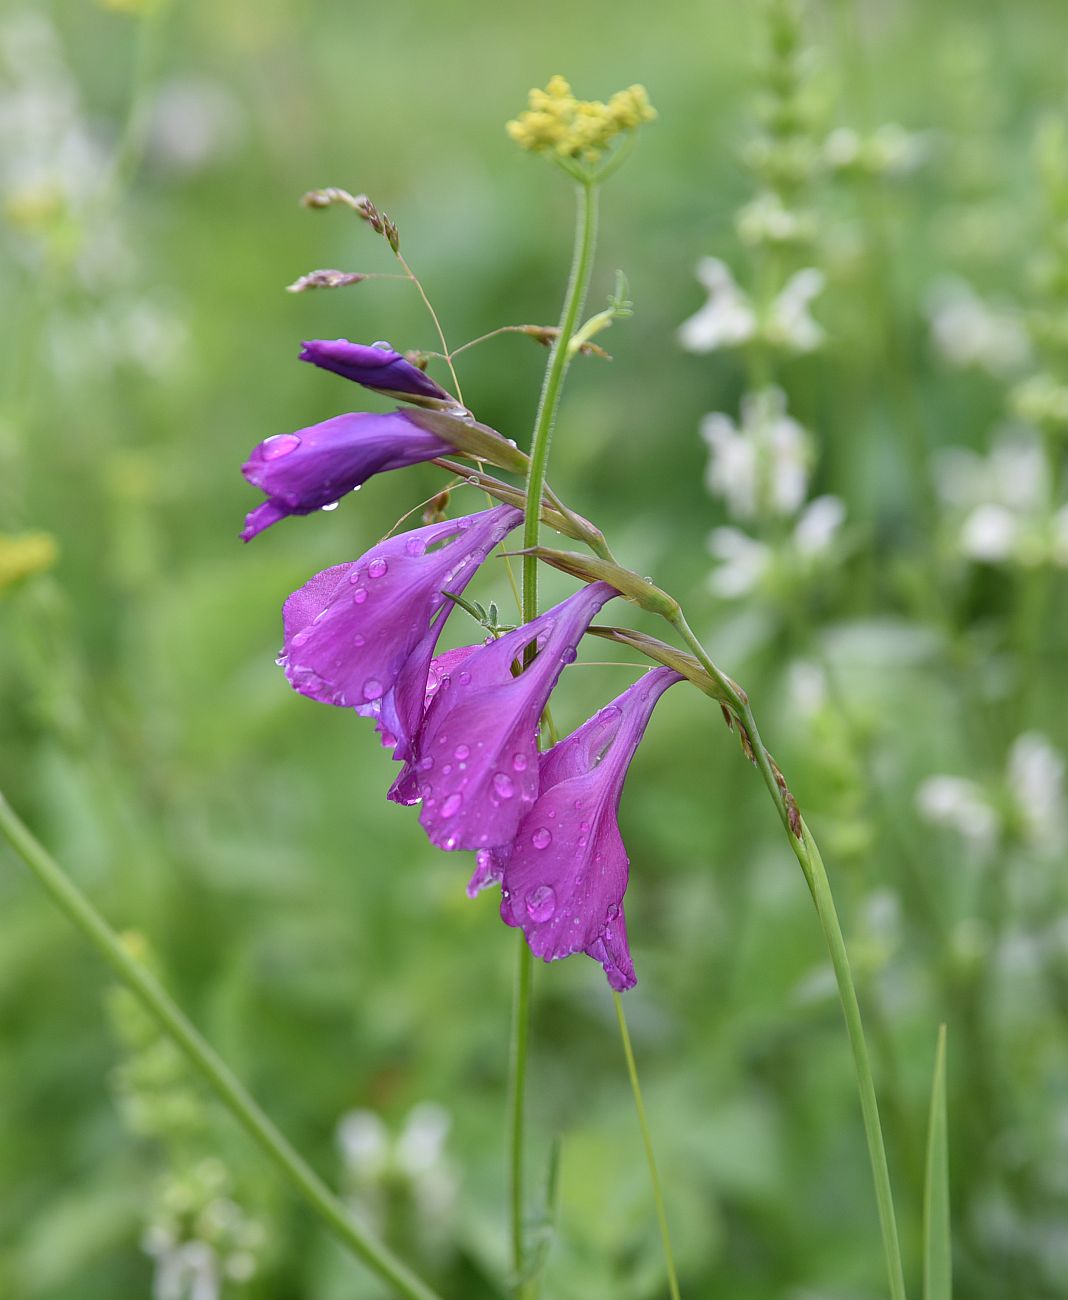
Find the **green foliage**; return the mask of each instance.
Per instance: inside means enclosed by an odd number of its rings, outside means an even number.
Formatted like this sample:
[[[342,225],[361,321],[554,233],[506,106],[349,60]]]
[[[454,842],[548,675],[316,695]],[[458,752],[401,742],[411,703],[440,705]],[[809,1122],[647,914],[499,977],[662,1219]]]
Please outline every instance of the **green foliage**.
[[[1068,895],[1053,809],[1035,805],[1067,746],[1065,584],[1051,508],[1023,510],[1013,559],[978,564],[958,544],[973,502],[939,496],[945,450],[985,451],[1015,403],[1058,443],[1063,365],[1063,19],[1046,3],[864,6],[780,4],[771,58],[761,6],[670,0],[658,7],[546,0],[537,13],[473,3],[325,7],[280,0],[158,5],[158,95],[130,181],[101,189],[126,117],[143,17],[69,0],[17,5],[0,10],[0,96],[42,92],[60,134],[42,137],[2,114],[0,289],[5,376],[0,404],[0,534],[20,546],[0,595],[0,785],[112,920],[148,935],[172,991],[281,1126],[446,1296],[492,1297],[507,1268],[503,1132],[513,943],[490,896],[464,897],[465,863],[430,849],[410,816],[383,799],[394,768],[363,724],[290,693],[276,666],[282,598],[319,568],[358,555],[444,480],[430,466],[376,480],[333,513],[284,523],[245,548],[235,539],[254,496],[238,467],[256,441],[365,403],[345,382],[295,364],[300,338],[344,336],[430,351],[440,345],[412,287],[383,278],[295,296],[283,289],[312,267],[392,273],[389,245],[347,214],[303,212],[298,197],[316,185],[366,190],[390,216],[454,346],[503,324],[557,320],[572,222],[565,180],[509,145],[501,127],[527,89],[559,70],[593,96],[641,80],[659,112],[603,195],[603,242],[589,301],[603,304],[622,265],[637,311],[606,334],[614,361],[576,355],[555,436],[551,481],[609,534],[619,560],[677,595],[717,660],[757,702],[763,733],[826,852],[869,1031],[912,1293],[921,1293],[924,1183],[951,1188],[958,1295],[1054,1300],[1063,1293],[1068,1048]],[[633,866],[627,913],[640,983],[626,1001],[685,1296],[882,1295],[882,1259],[847,1048],[810,898],[756,778],[711,701],[681,687],[666,696],[629,779],[621,815]],[[115,1103],[114,1073],[186,1114],[270,1229],[261,1271],[240,1292],[253,1300],[379,1298],[222,1118],[192,1105],[166,1051],[118,1045],[104,1008],[109,978],[5,852],[0,860],[0,1294],[17,1300],[101,1300],[149,1294],[153,1261],[140,1244],[163,1159]],[[641,1145],[607,988],[594,964],[578,959],[535,970],[529,1173],[540,1188],[551,1139],[560,1134],[559,1192],[543,1295],[645,1300],[664,1295],[663,1268]],[[762,587],[739,602],[710,592],[706,534],[731,516],[704,488],[700,422],[767,378],[730,355],[687,356],[675,330],[701,304],[693,263],[720,256],[758,300],[806,265],[822,269],[821,351],[773,358],[792,413],[812,438],[811,491],[844,499],[848,519],[826,564],[808,565],[789,528],[765,519],[759,539],[777,558]],[[457,358],[466,399],[480,418],[526,447],[545,352],[506,334]],[[947,273],[1028,329],[1020,360],[933,348],[925,303]],[[438,1168],[455,1171],[455,1194],[428,1206],[398,1153],[418,1103],[450,1112]],[[944,1020],[952,1037],[946,1184],[924,1178],[931,1035]],[[566,730],[628,680],[619,666],[574,667],[553,706]],[[353,1111],[378,1114],[388,1136],[381,1171],[347,1164],[337,1124]],[[467,597],[511,624],[516,607],[504,571],[481,575]],[[955,820],[925,821],[916,794],[937,774],[955,778]],[[926,141],[928,163],[909,169],[888,121]],[[631,651],[597,640],[582,658],[636,662]],[[1052,474],[1038,495],[1059,508],[1064,482]],[[984,471],[1003,487],[1016,453]],[[572,580],[544,571],[546,593],[569,591]],[[453,508],[484,500],[461,486]]]

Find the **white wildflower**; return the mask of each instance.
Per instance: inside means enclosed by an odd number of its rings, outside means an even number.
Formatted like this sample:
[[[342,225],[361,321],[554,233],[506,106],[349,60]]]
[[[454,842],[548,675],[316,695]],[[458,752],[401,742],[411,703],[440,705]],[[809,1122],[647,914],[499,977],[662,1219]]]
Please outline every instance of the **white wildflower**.
[[[709,414],[701,423],[701,435],[710,451],[705,483],[712,494],[725,500],[733,516],[750,519],[764,514],[791,515],[803,503],[807,485],[810,439],[803,427],[786,413],[786,396],[778,387],[747,395],[742,401],[740,428],[724,413]]]
[[[708,579],[712,593],[727,599],[743,596],[759,585],[770,568],[773,557],[772,549],[732,526],[713,529],[708,538],[708,548],[717,565]]]
[[[844,503],[841,499],[831,495],[823,495],[812,500],[801,514],[794,529],[793,544],[800,553],[807,557],[816,558],[830,549],[845,519],[846,512]]]
[[[709,294],[708,301],[703,308],[683,323],[679,330],[679,338],[683,347],[695,352],[707,352],[749,341],[756,332],[756,316],[747,294],[737,285],[727,264],[719,259],[705,256],[698,264],[696,277]]]
[[[1051,513],[1048,469],[1045,454],[1037,436],[1033,432],[1011,431],[999,436],[987,457],[960,448],[945,452],[936,460],[936,478],[939,494],[951,509],[950,523],[959,552],[966,558],[979,563],[1033,565],[1049,562],[1068,567],[1068,506]]]
[[[1044,735],[1036,732],[1027,732],[1018,737],[1011,747],[1007,764],[1006,783],[1025,835],[1034,847],[1057,851],[1065,843],[1065,760]]]
[[[1014,374],[1030,357],[1030,343],[1019,314],[1006,304],[984,301],[964,280],[945,278],[936,282],[927,294],[925,305],[934,350],[944,362],[956,368],[978,367],[997,377]]]
[[[816,232],[815,223],[811,213],[787,208],[779,195],[771,191],[766,191],[759,194],[736,213],[735,223],[740,239],[751,247],[763,244],[780,245],[793,245],[807,243],[815,237]]]
[[[802,353],[816,349],[824,339],[823,331],[809,314],[809,305],[825,285],[823,273],[814,268],[805,268],[795,273],[768,307],[766,319],[760,320],[749,295],[737,285],[728,266],[721,259],[706,257],[698,264],[697,277],[709,294],[708,302],[679,328],[679,338],[683,347],[695,352],[707,352],[748,342],[759,335],[771,343],[787,350]]]
[[[1003,562],[1011,557],[1018,544],[1020,529],[1018,517],[1006,507],[992,502],[977,507],[968,513],[960,528],[959,543],[961,551],[967,558],[980,562],[991,563]]]
[[[812,351],[820,346],[824,338],[824,331],[810,315],[809,305],[825,286],[825,276],[817,268],[805,268],[794,274],[771,305],[764,332],[770,341],[795,352],[804,353]]]
[[[950,775],[941,774],[928,777],[916,791],[916,807],[921,816],[933,825],[953,830],[977,849],[985,851],[991,847],[999,830],[999,819],[980,786],[971,780]]]

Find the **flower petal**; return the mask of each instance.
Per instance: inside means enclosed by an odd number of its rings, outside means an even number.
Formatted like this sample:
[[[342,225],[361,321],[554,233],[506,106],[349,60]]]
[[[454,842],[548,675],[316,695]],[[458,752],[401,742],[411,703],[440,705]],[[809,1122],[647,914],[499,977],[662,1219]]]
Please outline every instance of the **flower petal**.
[[[445,401],[453,400],[448,393],[420,369],[388,346],[354,344],[345,339],[331,340],[313,340],[303,343],[300,359],[332,372],[368,388],[398,396],[424,397]]]
[[[493,848],[511,841],[524,810],[535,800],[538,788],[537,734],[541,715],[549,696],[565,666],[574,660],[578,643],[597,610],[618,593],[608,584],[600,581],[581,589],[551,610],[469,655],[457,673],[447,676],[427,712],[412,764],[417,772],[423,807],[420,819],[432,842],[447,850]],[[532,663],[516,676],[512,667],[522,662],[526,648],[536,643],[538,651]]]
[[[450,452],[451,446],[415,423],[405,411],[383,413],[348,413],[295,432],[276,435],[257,445],[242,468],[245,478],[265,493],[269,500],[248,515],[242,538],[247,541],[283,517],[307,514],[331,505],[377,473],[416,464]]]

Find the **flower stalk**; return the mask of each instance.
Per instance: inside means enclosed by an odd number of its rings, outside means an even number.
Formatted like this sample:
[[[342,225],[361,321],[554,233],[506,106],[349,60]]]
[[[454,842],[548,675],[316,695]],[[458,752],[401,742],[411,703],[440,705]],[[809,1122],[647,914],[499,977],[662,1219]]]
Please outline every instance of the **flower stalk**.
[[[576,186],[577,210],[574,254],[557,334],[546,369],[532,437],[525,496],[524,549],[535,548],[540,542],[541,509],[553,428],[571,355],[570,343],[578,324],[591,276],[597,231],[598,199],[596,183],[581,179]],[[510,1043],[509,1193],[513,1266],[518,1300],[535,1295],[535,1281],[527,1277],[527,1246],[525,1238],[524,1153],[525,1098],[534,958],[521,930],[517,936],[517,958]],[[524,623],[538,615],[538,560],[534,554],[523,555],[521,604]]]

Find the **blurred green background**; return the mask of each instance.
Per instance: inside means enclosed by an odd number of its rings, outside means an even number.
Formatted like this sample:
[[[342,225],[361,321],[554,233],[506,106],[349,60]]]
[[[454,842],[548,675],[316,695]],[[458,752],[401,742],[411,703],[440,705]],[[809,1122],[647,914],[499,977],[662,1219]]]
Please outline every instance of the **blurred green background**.
[[[450,1298],[496,1296],[506,1268],[503,1142],[513,944],[490,895],[464,897],[467,864],[430,848],[411,813],[384,801],[393,766],[365,723],[294,695],[276,667],[282,599],[316,570],[357,556],[442,481],[428,466],[377,479],[334,513],[285,522],[244,548],[236,535],[257,499],[238,469],[256,441],[377,400],[295,361],[301,338],[339,336],[433,349],[434,332],[411,286],[385,281],[293,297],[282,288],[313,267],[392,271],[387,247],[345,213],[302,211],[299,194],[322,184],[368,192],[393,219],[454,345],[506,322],[555,323],[570,255],[572,203],[565,177],[510,144],[502,125],[554,71],[591,97],[640,80],[661,115],[605,192],[593,309],[625,268],[637,313],[602,337],[615,360],[574,365],[556,438],[552,482],[609,533],[619,557],[678,593],[716,659],[749,689],[765,735],[823,845],[859,976],[915,1294],[926,1112],[938,1023],[949,1022],[951,1163],[960,1297],[1068,1295],[1068,936],[1056,753],[1068,745],[1063,562],[968,563],[938,489],[940,448],[987,449],[1015,381],[995,363],[951,366],[931,343],[930,287],[947,274],[1026,309],[1035,254],[1056,246],[1041,177],[1059,166],[1032,149],[1040,118],[1064,110],[1067,15],[1057,2],[811,3],[802,58],[820,134],[898,123],[924,144],[908,174],[823,177],[812,189],[827,287],[814,310],[828,341],[778,374],[817,454],[810,491],[844,498],[848,517],[831,564],[730,602],[709,591],[706,534],[729,516],[703,485],[702,415],[737,411],[746,371],[734,354],[687,355],[675,331],[703,302],[693,264],[712,253],[749,276],[733,213],[755,192],[742,152],[753,133],[768,39],[761,5],[694,3],[304,5],[291,0],[179,0],[149,16],[130,4],[4,2],[0,10],[0,352],[0,787],[116,925],[143,935],[168,986],[281,1126]],[[633,864],[627,911],[640,985],[627,998],[686,1296],[809,1300],[883,1295],[881,1251],[846,1040],[809,896],[758,780],[714,710],[678,689],[661,704],[630,776],[621,820]],[[290,1298],[380,1297],[109,987],[107,973],[6,850],[0,854],[0,1295],[11,1300]],[[536,1201],[554,1136],[561,1140],[560,1218],[547,1261],[546,1297],[642,1300],[666,1295],[648,1184],[609,993],[595,964],[580,958],[536,971],[529,1164]],[[509,336],[461,357],[465,398],[480,418],[526,445],[546,353]],[[571,669],[553,707],[567,729],[632,679],[618,667]],[[982,806],[947,830],[919,816],[916,792],[938,772],[971,781]],[[1034,775],[1004,777],[1012,744],[1037,729],[1049,740]],[[468,594],[510,599],[491,569]]]

